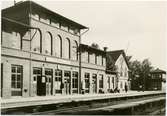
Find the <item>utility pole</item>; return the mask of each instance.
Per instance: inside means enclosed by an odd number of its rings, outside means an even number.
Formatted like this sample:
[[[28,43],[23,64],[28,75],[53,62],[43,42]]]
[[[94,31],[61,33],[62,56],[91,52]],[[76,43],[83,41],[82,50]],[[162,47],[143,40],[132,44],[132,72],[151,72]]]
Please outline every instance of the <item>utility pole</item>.
[[[88,30],[89,32],[89,28],[87,28],[87,30],[80,34],[79,37],[79,44],[78,48],[79,58],[79,77],[78,81],[79,79],[78,83],[79,87],[78,85],[79,90],[79,94],[81,94],[81,88],[82,90],[81,82],[82,84],[81,80],[81,75],[82,77],[81,72],[82,74],[81,70],[82,72],[81,67],[82,69],[81,62],[81,45],[80,47],[81,41],[81,36],[87,32]]]
[[[14,5],[16,5],[16,1],[14,0]]]

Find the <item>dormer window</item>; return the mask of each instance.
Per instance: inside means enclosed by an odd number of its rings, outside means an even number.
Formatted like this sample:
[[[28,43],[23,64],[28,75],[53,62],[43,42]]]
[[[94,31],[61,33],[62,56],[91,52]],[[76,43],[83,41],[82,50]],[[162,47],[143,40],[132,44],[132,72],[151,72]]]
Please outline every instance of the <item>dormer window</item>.
[[[79,35],[79,29],[74,29],[74,34]]]
[[[60,27],[60,23],[56,20],[54,19],[49,20],[51,21],[51,25],[52,25],[58,28]]]
[[[61,25],[61,29],[66,30],[64,31],[68,31],[68,26],[62,23]]]
[[[71,27],[69,27],[69,32],[74,34],[74,29]]]
[[[46,23],[46,24],[50,24],[50,18],[49,20],[45,14],[41,14],[43,15],[40,15],[39,19],[41,20],[39,21]]]
[[[33,19],[40,20],[40,16],[37,14],[32,14],[31,16]]]

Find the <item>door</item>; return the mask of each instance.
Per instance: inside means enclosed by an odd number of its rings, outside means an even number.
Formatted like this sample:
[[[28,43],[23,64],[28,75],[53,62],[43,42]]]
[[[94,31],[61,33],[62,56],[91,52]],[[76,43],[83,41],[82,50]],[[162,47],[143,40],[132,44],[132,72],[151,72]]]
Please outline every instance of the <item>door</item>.
[[[93,74],[92,79],[92,85],[93,93],[97,93],[97,75],[95,74]]]
[[[52,95],[52,74],[53,76],[52,71],[53,73],[52,69],[45,69],[46,83],[46,95]]]
[[[70,94],[71,92],[71,80],[70,82],[71,78],[71,74],[70,71],[65,71],[64,74],[64,88],[65,94]]]
[[[37,75],[37,95],[40,96],[45,96],[46,94],[46,77],[45,76],[41,76]]]
[[[107,83],[108,81],[108,90],[109,92],[111,88],[110,77],[108,75],[107,79],[108,79]]]
[[[40,68],[34,67],[33,70],[33,94],[34,96],[38,95],[36,96],[46,95],[45,92],[45,78],[46,77],[42,77],[42,68]],[[43,80],[41,79],[43,78]]]

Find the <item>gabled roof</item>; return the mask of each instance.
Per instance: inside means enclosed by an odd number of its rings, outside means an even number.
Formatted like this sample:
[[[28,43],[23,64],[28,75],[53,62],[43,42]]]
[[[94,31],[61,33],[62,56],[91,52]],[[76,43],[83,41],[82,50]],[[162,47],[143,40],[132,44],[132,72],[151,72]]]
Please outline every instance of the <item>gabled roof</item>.
[[[162,70],[158,68],[154,70],[149,73],[159,73],[166,74],[166,71]]]
[[[115,63],[121,54],[122,54],[129,69],[129,64],[125,53],[124,50],[116,50],[114,51],[109,51],[108,50],[107,55],[110,55],[114,64],[115,64]]]
[[[65,17],[61,15],[46,8],[32,1],[28,0],[23,2],[22,1],[18,3],[15,4],[17,5],[12,6],[2,10],[2,14],[8,11],[12,11],[14,9],[20,8],[22,5],[25,9],[25,7],[30,8],[33,8],[31,9],[35,8],[41,10],[39,11],[43,11],[49,14],[54,17],[55,17],[60,20],[64,21],[73,25],[74,26],[75,26],[80,29],[87,29],[88,27],[82,25],[76,22],[72,21],[72,20]],[[31,7],[30,6],[31,4]]]

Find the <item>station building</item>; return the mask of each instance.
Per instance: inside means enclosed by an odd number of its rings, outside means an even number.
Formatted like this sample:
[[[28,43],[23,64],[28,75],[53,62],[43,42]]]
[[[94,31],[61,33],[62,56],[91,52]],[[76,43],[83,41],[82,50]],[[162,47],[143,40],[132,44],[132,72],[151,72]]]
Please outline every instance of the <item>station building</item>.
[[[26,1],[17,4],[11,7],[2,10],[2,38],[1,43],[2,47],[1,60],[1,96],[4,98],[9,98],[13,96],[21,96],[25,97],[32,96],[43,96],[61,94],[79,94],[79,63],[79,58],[78,47],[80,44],[81,35],[80,34],[81,30],[88,28],[62,16],[47,9],[42,6],[31,1]]]
[[[47,9],[40,5],[34,2],[30,1],[24,1],[26,2],[21,2],[11,7],[2,10],[2,28],[1,51],[1,97],[4,98],[22,97],[43,96],[48,96],[61,94],[64,95],[86,93],[90,94],[95,93],[103,93],[107,92],[106,81],[105,77],[106,63],[106,51],[93,48],[87,45],[81,44],[81,30],[86,30],[88,28],[67,18]]]
[[[23,97],[44,96],[64,95],[79,94],[91,94],[106,93],[110,92],[116,88],[120,89],[122,92],[124,89],[124,85],[128,83],[128,65],[124,51],[111,51],[107,52],[106,48],[103,50],[90,46],[81,43],[81,36],[83,31],[87,32],[88,28],[63,16],[56,13],[34,2],[30,1],[26,1],[24,2],[20,2],[8,8],[2,10],[2,27],[1,52],[1,97],[4,98]],[[115,65],[117,68],[117,70],[108,70],[108,66]],[[110,55],[115,62],[108,62],[110,58],[106,57]]]

